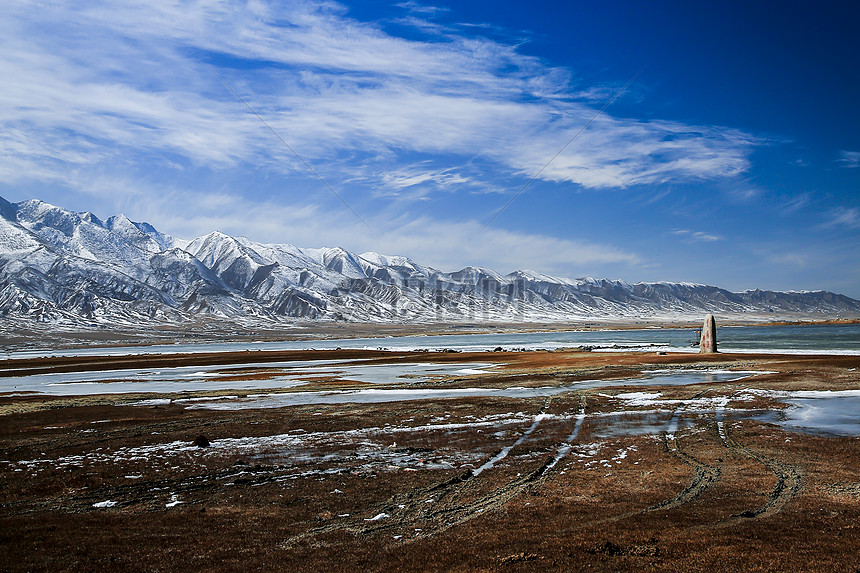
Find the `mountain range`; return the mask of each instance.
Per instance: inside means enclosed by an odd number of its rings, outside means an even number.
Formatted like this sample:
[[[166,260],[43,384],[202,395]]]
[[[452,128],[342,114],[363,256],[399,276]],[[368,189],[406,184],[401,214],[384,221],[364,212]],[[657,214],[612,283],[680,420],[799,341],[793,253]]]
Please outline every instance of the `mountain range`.
[[[448,274],[402,256],[388,256],[371,252],[356,254],[340,248],[301,248],[286,244],[265,244],[216,232],[187,241],[162,233],[147,223],[134,222],[121,214],[102,221],[90,212],[77,213],[33,199],[13,204],[0,197],[0,316],[7,320],[50,322],[69,325],[132,326],[142,324],[178,324],[207,315],[246,324],[273,324],[307,320],[337,320],[361,322],[555,322],[610,319],[698,319],[704,314],[774,316],[815,315],[824,318],[860,315],[860,301],[826,291],[729,291],[715,286],[667,282],[639,283],[589,278],[567,279],[521,270],[503,276],[487,268],[468,267]]]

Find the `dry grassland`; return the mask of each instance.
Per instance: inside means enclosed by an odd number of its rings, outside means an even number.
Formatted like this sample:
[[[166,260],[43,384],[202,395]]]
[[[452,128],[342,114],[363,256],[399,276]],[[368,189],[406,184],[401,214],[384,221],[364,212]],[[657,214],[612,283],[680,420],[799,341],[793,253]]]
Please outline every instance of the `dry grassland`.
[[[769,394],[744,394],[744,390],[860,390],[860,357],[603,354],[582,352],[442,353],[323,351],[253,353],[253,362],[325,359],[363,360],[381,364],[403,362],[497,362],[506,366],[493,374],[448,377],[421,385],[434,388],[566,386],[587,380],[622,380],[653,368],[722,368],[776,372],[741,381],[681,386],[609,386],[534,398],[478,397],[362,404],[325,404],[263,409],[206,410],[188,408],[191,403],[141,404],[146,395],[112,395],[77,397],[0,396],[0,571],[433,571],[634,570],[857,571],[860,561],[860,438],[791,432],[775,423],[784,404]],[[272,376],[271,369],[243,370],[248,353],[214,355],[95,358],[0,362],[4,374],[221,364],[237,380]],[[356,388],[366,385],[332,378],[283,391]],[[660,393],[658,405],[616,397],[631,392]],[[478,469],[494,456],[500,458],[492,468]],[[199,397],[230,392],[198,392]]]

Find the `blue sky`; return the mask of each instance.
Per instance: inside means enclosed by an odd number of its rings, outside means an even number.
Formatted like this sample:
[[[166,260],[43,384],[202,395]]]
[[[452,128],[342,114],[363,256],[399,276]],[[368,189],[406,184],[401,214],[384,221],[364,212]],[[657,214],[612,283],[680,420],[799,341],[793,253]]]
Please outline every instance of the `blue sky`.
[[[7,0],[0,9],[0,195],[12,201],[34,198],[104,217],[120,212],[184,239],[217,230],[262,241],[400,254],[447,271],[475,264],[504,272],[527,268],[560,276],[701,282],[733,289],[827,289],[860,298],[860,47],[856,27],[860,14],[846,2],[660,2],[329,2],[76,2]],[[363,220],[356,217],[221,83],[222,78],[288,143]],[[545,165],[632,78],[630,86],[549,164]]]

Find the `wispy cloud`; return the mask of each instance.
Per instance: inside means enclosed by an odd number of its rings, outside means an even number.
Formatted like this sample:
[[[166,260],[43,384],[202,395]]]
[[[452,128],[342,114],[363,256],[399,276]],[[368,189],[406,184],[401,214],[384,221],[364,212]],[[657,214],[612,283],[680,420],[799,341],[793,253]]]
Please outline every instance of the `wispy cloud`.
[[[378,196],[402,196],[405,192],[413,198],[422,198],[429,194],[438,190],[451,190],[475,186],[470,178],[454,169],[434,169],[425,164],[405,167],[384,172],[378,175],[382,184],[376,191]]]
[[[775,254],[768,256],[768,261],[769,263],[782,266],[783,265],[799,268],[804,268],[808,266],[810,261],[809,255],[805,253],[782,253],[780,254]]]
[[[449,8],[426,5],[410,0],[406,2],[397,3],[396,6],[400,7],[412,12],[431,15],[450,11]]]
[[[682,237],[687,242],[713,242],[723,240],[723,237],[700,231],[693,231],[686,229],[680,229],[672,232],[671,234]]]
[[[856,151],[840,151],[838,162],[844,167],[849,168],[856,168],[860,167],[860,152]]]
[[[477,262],[503,272],[526,268],[562,276],[600,275],[612,269],[628,269],[643,263],[643,258],[634,252],[595,242],[566,240],[535,233],[488,229],[476,220],[457,221],[441,220],[426,216],[416,217],[403,216],[392,220],[380,215],[369,217],[367,222],[375,230],[372,234],[345,213],[329,214],[312,202],[286,205],[278,202],[254,202],[226,193],[189,193],[184,191],[170,194],[162,198],[141,197],[127,203],[127,215],[136,220],[161,221],[161,231],[188,238],[218,230],[237,236],[250,235],[256,240],[280,243],[285,241],[284,228],[290,229],[290,240],[299,246],[348,245],[356,252],[371,250],[388,254],[407,254],[419,262],[447,271],[456,270]]]
[[[829,218],[823,225],[824,228],[837,227],[860,228],[860,209],[856,208],[847,208],[841,207],[832,210],[829,214]]]
[[[632,249],[613,246],[610,240],[557,239],[539,231],[488,229],[481,224],[492,211],[477,193],[513,193],[577,132],[626,78],[594,86],[576,78],[575,72],[523,53],[515,41],[486,28],[457,24],[434,28],[439,9],[412,2],[402,3],[414,26],[432,24],[415,37],[397,36],[389,21],[360,22],[340,3],[297,0],[288,3],[196,0],[188,3],[96,0],[84,3],[51,0],[38,11],[24,0],[8,0],[0,23],[0,77],[9,78],[0,92],[0,177],[5,185],[29,184],[34,189],[56,186],[57,204],[69,204],[61,195],[71,189],[99,199],[107,217],[119,208],[172,234],[188,237],[216,229],[256,239],[310,246],[325,244],[403,254],[447,270],[477,263],[500,269],[531,268],[554,275],[619,275],[650,263]],[[739,129],[615,115],[611,106],[539,176],[541,180],[597,190],[733,178],[749,169],[751,152],[762,142]],[[305,169],[222,84],[218,75],[232,87],[376,229],[370,234],[322,188]],[[430,197],[452,198],[445,213],[410,210],[410,201],[431,206]],[[708,242],[722,237],[690,230],[685,240]],[[254,187],[263,180],[270,185],[264,192]]]
[[[286,171],[301,170],[219,84],[211,69],[216,68],[286,140],[311,161],[324,162],[346,179],[356,162],[375,166],[377,171],[399,169],[403,157],[478,156],[510,174],[531,175],[595,112],[594,104],[566,96],[600,92],[601,86],[571,86],[570,74],[517,51],[516,47],[472,35],[450,35],[436,42],[418,41],[389,35],[377,24],[356,21],[339,4],[304,2],[239,4],[201,1],[186,5],[141,2],[80,4],[56,2],[49,9],[35,10],[26,2],[11,2],[1,28],[4,54],[0,74],[11,79],[0,95],[0,146],[6,157],[5,175],[15,178],[61,172],[71,164],[81,167],[128,161],[141,150],[178,156],[196,165],[217,166],[248,164]],[[740,131],[666,121],[645,121],[604,115],[540,176],[545,179],[599,188],[733,176],[747,169],[754,138]],[[433,13],[439,9],[410,2],[401,5],[412,12]],[[38,151],[21,142],[38,141]]]
[[[812,203],[812,193],[802,193],[794,196],[782,199],[780,204],[782,213],[788,215],[805,208]]]

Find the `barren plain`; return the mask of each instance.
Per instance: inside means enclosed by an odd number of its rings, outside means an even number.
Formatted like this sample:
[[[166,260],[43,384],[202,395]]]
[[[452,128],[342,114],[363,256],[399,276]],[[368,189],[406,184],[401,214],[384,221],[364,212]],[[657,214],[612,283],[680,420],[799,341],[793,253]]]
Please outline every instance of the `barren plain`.
[[[247,353],[0,360],[0,377],[196,366],[212,368],[220,381],[278,380],[288,370],[300,383],[258,391],[198,390],[191,392],[57,395],[11,392],[0,397],[0,569],[7,571],[289,571],[771,570],[856,571],[860,566],[860,449],[852,407],[860,390],[860,356],[711,355],[561,351],[457,353],[342,351],[255,352],[250,366]],[[398,367],[406,364],[459,366],[463,369],[376,383],[350,378],[350,366]],[[336,360],[343,372],[306,375],[289,364]]]

